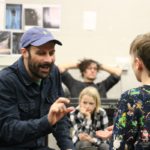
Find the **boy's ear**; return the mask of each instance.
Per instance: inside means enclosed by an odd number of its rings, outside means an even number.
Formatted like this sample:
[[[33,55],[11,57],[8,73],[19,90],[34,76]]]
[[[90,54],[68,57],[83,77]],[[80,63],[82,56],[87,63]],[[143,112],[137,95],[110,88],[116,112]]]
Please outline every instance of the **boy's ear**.
[[[137,62],[135,62],[138,70],[139,70],[139,71],[143,69],[143,63],[141,59],[140,58],[136,58],[136,60],[135,61]]]

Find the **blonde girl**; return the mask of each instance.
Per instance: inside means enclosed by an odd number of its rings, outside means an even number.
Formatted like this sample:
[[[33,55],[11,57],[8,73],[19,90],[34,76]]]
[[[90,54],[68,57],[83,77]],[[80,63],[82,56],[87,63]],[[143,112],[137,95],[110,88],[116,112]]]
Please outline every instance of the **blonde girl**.
[[[100,131],[106,129],[106,128],[108,124],[108,118],[105,110],[101,107],[101,103],[100,96],[96,88],[90,86],[85,88],[80,92],[79,99],[79,104],[75,109],[74,111],[70,113],[70,119],[72,124],[73,130],[72,132],[73,136],[73,142],[77,150],[84,147],[90,147],[94,149],[94,147],[98,149],[104,150],[108,150],[109,148],[109,146],[107,142],[105,137],[101,137],[99,133],[99,132],[103,132],[102,134],[106,133],[106,135],[108,139],[108,134],[111,135],[111,134],[108,130],[102,131]]]

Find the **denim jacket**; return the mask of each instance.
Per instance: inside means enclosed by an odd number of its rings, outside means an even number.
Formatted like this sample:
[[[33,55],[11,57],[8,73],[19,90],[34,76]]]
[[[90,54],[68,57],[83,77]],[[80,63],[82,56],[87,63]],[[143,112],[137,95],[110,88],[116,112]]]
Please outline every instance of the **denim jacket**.
[[[47,118],[47,115],[51,105],[57,98],[63,96],[63,90],[62,90],[60,74],[56,66],[54,64],[50,74],[47,78],[42,80],[41,85],[39,85],[31,80],[25,69],[22,58],[22,56],[18,61],[4,69],[0,73],[0,149],[6,150],[10,148],[21,148],[27,148],[26,150],[38,148],[46,146],[45,141],[45,136],[50,133],[54,133],[53,134],[57,141],[58,146],[63,150],[71,148],[72,150],[73,146],[72,141],[69,134],[69,127],[68,120],[67,116],[63,117],[55,126],[50,125]]]

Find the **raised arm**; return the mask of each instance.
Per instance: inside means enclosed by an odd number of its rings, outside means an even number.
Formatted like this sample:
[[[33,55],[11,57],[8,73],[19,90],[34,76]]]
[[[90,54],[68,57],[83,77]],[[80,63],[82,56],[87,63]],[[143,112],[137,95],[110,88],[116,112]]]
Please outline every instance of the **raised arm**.
[[[57,65],[59,69],[60,73],[62,73],[68,70],[69,69],[74,69],[78,68],[78,63],[71,63],[69,64],[61,64]]]
[[[118,76],[121,76],[122,72],[122,69],[118,67],[106,66],[108,65],[101,64],[100,70],[102,70],[108,72],[110,74]]]

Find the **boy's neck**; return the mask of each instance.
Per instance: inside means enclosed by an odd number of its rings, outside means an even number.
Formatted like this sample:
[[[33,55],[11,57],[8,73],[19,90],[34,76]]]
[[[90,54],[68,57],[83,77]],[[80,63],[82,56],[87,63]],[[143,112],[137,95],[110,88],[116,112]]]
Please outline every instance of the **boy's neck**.
[[[145,74],[143,73],[141,77],[141,80],[142,84],[146,85],[150,85],[150,77],[146,72]]]

